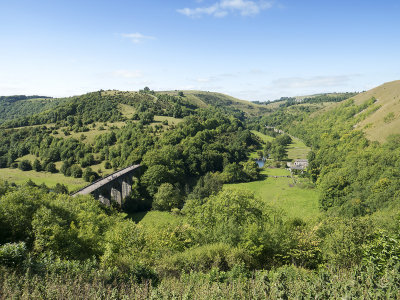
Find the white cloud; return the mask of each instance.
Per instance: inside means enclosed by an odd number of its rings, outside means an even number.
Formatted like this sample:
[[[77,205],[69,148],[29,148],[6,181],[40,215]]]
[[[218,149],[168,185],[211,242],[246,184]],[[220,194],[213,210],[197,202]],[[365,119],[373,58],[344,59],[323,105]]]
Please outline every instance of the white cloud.
[[[122,37],[130,39],[133,42],[137,44],[140,43],[145,40],[153,40],[156,38],[152,36],[147,36],[140,33],[122,33],[121,35]]]
[[[230,13],[238,13],[243,16],[249,16],[259,14],[263,10],[268,9],[272,7],[272,1],[261,1],[239,0],[221,0],[210,6],[193,8],[185,8],[176,10],[180,13],[189,17],[197,18],[206,15],[217,17],[224,17]]]
[[[141,71],[135,70],[134,71],[128,70],[117,70],[111,73],[114,77],[125,78],[139,78],[143,76]]]

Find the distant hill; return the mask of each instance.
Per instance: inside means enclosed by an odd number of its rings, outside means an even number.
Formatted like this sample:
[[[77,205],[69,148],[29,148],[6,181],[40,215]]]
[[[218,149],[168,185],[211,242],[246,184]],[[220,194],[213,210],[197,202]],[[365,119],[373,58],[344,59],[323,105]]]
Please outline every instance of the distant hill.
[[[213,92],[192,90],[182,91],[169,91],[157,92],[157,94],[165,93],[171,95],[178,96],[180,92],[182,92],[186,100],[200,107],[205,107],[211,105],[218,107],[230,107],[234,109],[242,111],[251,116],[253,115],[257,115],[268,112],[268,110],[265,105],[260,104],[256,104],[249,101],[241,100],[225,94]]]
[[[0,125],[9,128],[53,123],[73,117],[84,120],[88,123],[95,121],[110,122],[123,121],[127,118],[131,118],[140,113],[149,112],[157,116],[167,116],[181,118],[191,114],[194,109],[211,106],[242,119],[245,115],[254,116],[265,114],[270,110],[263,105],[259,105],[219,93],[199,91],[170,91],[154,92],[147,88],[146,90],[132,91],[103,90],[67,98],[53,98],[34,96],[22,96],[0,97]]]
[[[61,99],[54,99],[50,97],[33,95],[35,96],[17,95],[12,96],[0,96],[0,124],[8,120],[36,114],[48,109],[51,109],[57,106],[61,101]]]

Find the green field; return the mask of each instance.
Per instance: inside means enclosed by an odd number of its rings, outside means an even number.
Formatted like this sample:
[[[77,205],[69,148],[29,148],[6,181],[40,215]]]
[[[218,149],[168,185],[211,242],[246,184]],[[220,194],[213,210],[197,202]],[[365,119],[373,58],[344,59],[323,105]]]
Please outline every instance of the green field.
[[[177,118],[166,116],[154,116],[154,123],[152,123],[152,125],[155,124],[165,121],[165,120],[169,122],[167,123],[170,125],[176,125],[184,120],[181,118]]]
[[[306,159],[308,153],[311,149],[304,144],[301,140],[297,138],[292,136],[292,142],[288,147],[288,157],[290,160],[301,159]]]
[[[297,138],[292,136],[292,142],[288,147],[288,158],[289,160],[302,159],[306,159],[307,155],[310,150],[310,148],[305,145],[301,140]],[[274,137],[269,136],[254,130],[251,130],[252,133],[261,139],[264,143],[268,142],[272,142],[274,139]],[[256,158],[258,157],[257,152],[253,152],[250,156],[250,158]]]
[[[304,219],[309,219],[318,217],[320,213],[318,207],[318,192],[314,189],[302,188],[300,184],[294,185],[292,178],[281,177],[279,178],[274,178],[271,176],[285,176],[290,175],[290,172],[284,169],[265,169],[260,173],[263,175],[269,176],[261,180],[247,183],[231,184],[225,186],[225,187],[242,189],[246,189],[252,191],[259,197],[267,203],[277,208],[282,209],[287,216],[292,218],[296,217]]]
[[[82,178],[78,178],[66,177],[61,173],[35,172],[37,171],[22,171],[18,169],[2,168],[0,170],[0,179],[5,180],[9,182],[13,182],[17,184],[24,184],[30,179],[36,184],[41,185],[39,184],[45,183],[49,187],[54,187],[58,182],[67,186],[70,192],[78,189],[88,184]]]
[[[258,137],[265,143],[269,141],[271,142],[275,139],[273,137],[266,135],[255,130],[251,130],[252,133]]]

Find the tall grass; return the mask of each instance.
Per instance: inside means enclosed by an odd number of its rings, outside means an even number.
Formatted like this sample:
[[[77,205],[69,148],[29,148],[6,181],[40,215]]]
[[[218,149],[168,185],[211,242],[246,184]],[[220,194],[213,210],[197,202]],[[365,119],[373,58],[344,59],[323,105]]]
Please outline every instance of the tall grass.
[[[66,274],[49,274],[40,276],[31,274],[27,272],[22,274],[5,268],[0,270],[0,299],[7,299],[400,299],[400,278],[399,265],[387,271],[383,276],[379,275],[372,269],[365,269],[357,268],[345,271],[331,270],[323,270],[317,273],[291,266],[287,266],[274,271],[257,271],[249,278],[239,277],[235,279],[224,278],[223,273],[217,271],[206,274],[200,273],[185,274],[178,278],[167,278],[161,281],[156,287],[149,282],[138,283],[134,280],[118,281],[108,281],[100,276],[95,277],[88,280],[84,274],[70,276]]]

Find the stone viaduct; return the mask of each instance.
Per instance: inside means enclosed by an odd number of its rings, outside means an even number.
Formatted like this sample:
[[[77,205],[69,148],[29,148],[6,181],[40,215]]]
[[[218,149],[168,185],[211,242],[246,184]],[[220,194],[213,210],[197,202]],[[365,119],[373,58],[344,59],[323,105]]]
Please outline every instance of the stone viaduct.
[[[84,195],[91,194],[102,203],[107,206],[110,206],[112,202],[116,202],[122,207],[124,203],[123,199],[124,200],[131,192],[133,181],[133,175],[140,176],[140,165],[133,165],[113,173],[92,183],[91,184],[72,194],[73,197],[80,195]]]

